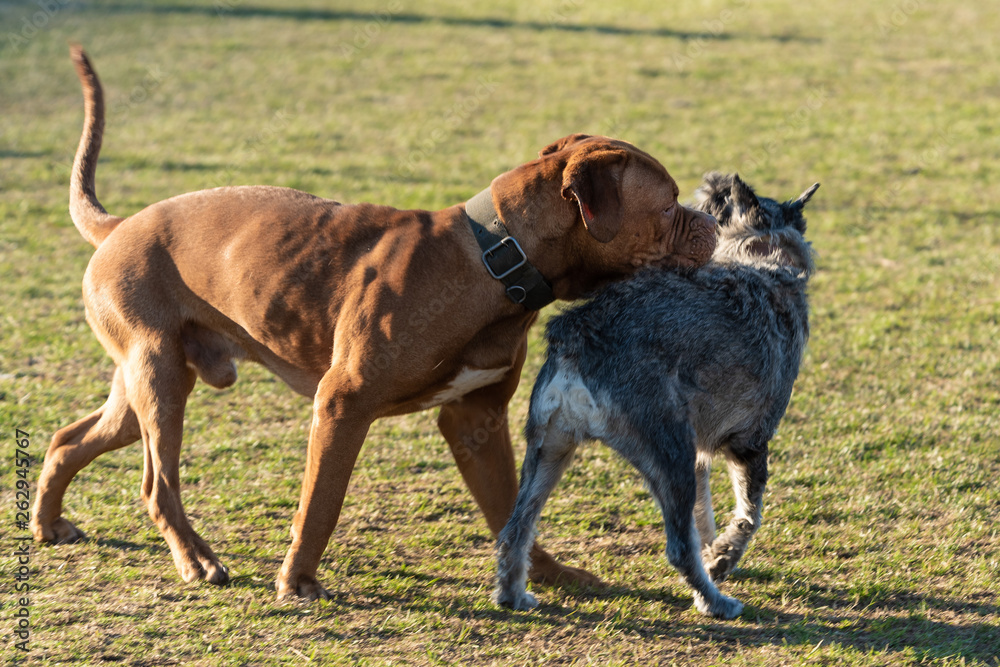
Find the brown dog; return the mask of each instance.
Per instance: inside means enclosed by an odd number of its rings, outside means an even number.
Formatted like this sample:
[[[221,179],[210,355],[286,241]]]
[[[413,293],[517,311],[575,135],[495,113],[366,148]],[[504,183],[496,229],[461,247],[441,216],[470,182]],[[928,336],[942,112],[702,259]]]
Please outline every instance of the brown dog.
[[[289,550],[277,579],[278,596],[328,597],[316,577],[321,556],[335,527],[355,461],[374,419],[440,406],[439,426],[494,536],[506,524],[518,490],[506,412],[526,355],[526,333],[541,306],[553,298],[573,299],[648,262],[695,266],[708,261],[715,244],[714,219],[678,205],[676,183],[656,160],[626,142],[574,134],[541,150],[540,158],[497,177],[468,214],[462,204],[436,212],[399,210],[370,204],[346,205],[289,189],[269,187],[227,187],[181,195],[153,205],[126,219],[109,215],[95,198],[94,179],[104,125],[101,86],[84,52],[77,46],[71,50],[86,100],[85,126],[73,169],[69,206],[75,226],[97,249],[85,274],[83,291],[88,322],[117,366],[108,400],[99,410],[56,433],[45,458],[31,527],[38,541],[73,542],[84,534],[60,515],[63,496],[73,476],[99,455],[142,439],[145,455],[141,495],[169,547],[182,579],[226,583],[229,574],[204,540],[191,528],[181,505],[178,468],[185,403],[197,377],[218,388],[236,382],[235,358],[262,363],[300,394],[315,399],[306,467]],[[591,574],[562,566],[536,545],[532,553],[533,579],[596,581]]]

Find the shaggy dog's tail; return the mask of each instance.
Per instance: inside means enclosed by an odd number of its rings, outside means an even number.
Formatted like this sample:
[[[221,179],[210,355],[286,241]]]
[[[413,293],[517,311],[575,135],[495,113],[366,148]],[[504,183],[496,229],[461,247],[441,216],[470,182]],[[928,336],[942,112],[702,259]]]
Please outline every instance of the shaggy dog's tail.
[[[74,161],[70,189],[70,214],[74,224],[85,239],[96,248],[125,219],[107,213],[97,198],[95,188],[95,174],[103,136],[105,108],[101,84],[86,54],[80,45],[70,44],[70,53],[83,89],[85,105],[85,115],[83,131]]]

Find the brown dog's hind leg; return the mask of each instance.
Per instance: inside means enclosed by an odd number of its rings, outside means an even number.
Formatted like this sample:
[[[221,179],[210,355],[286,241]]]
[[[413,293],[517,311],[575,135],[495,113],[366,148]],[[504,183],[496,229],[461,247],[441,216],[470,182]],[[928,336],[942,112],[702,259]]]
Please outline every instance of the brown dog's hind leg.
[[[228,572],[203,539],[193,530],[183,510],[180,494],[179,465],[184,413],[187,398],[196,380],[195,372],[186,365],[180,342],[167,340],[145,340],[143,349],[131,350],[123,367],[127,397],[139,421],[144,448],[144,467],[141,494],[150,515],[169,546],[178,572],[187,583],[201,578],[216,585],[228,582]]]
[[[140,438],[139,424],[126,398],[122,370],[116,369],[107,401],[101,408],[84,418],[60,430],[54,435],[45,457],[43,469],[38,481],[38,489],[30,528],[38,542],[73,543],[85,537],[84,533],[61,516],[63,498],[67,487],[78,472],[103,453],[129,445]]]
[[[513,510],[518,491],[517,475],[506,413],[508,400],[516,387],[520,371],[519,362],[503,382],[476,391],[441,407],[438,424],[451,449],[463,478],[484,515],[491,532],[495,538],[505,526]],[[531,550],[529,576],[532,582],[543,584],[574,584],[586,587],[601,586],[600,579],[587,571],[561,564],[535,542]]]

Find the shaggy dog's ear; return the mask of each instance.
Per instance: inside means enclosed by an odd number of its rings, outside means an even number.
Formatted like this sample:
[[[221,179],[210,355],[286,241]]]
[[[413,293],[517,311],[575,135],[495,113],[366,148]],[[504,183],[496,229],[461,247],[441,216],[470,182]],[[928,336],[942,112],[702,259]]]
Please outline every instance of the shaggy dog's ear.
[[[732,184],[732,175],[728,175],[717,172],[711,172],[704,175],[702,184],[695,193],[697,204],[699,209],[715,217],[720,225],[724,225],[730,220],[732,209],[732,204],[730,200]]]
[[[796,199],[782,204],[786,222],[796,228],[799,232],[804,234],[806,230],[806,223],[802,213],[805,206],[809,201],[821,185],[816,182]]]
[[[789,207],[800,210],[806,205],[820,186],[820,183],[815,183],[805,191],[795,200],[788,203]]]
[[[739,178],[738,174],[734,174],[732,179],[731,196],[732,202],[742,217],[760,207],[760,203],[752,189],[743,181]]]

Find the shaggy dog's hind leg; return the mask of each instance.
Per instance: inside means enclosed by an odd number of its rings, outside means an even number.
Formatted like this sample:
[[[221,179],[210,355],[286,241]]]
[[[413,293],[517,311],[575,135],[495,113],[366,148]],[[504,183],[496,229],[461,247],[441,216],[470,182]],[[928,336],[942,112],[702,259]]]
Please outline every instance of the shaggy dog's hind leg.
[[[695,451],[693,430],[686,421],[679,421],[643,432],[637,428],[608,442],[642,473],[663,514],[667,544],[666,551],[667,557],[693,591],[696,608],[704,614],[723,619],[732,619],[742,612],[743,604],[736,599],[723,595],[709,578],[703,565],[699,547],[701,539],[694,521],[694,510],[697,494],[697,484],[695,476]],[[648,427],[648,421],[644,421],[642,427]]]

